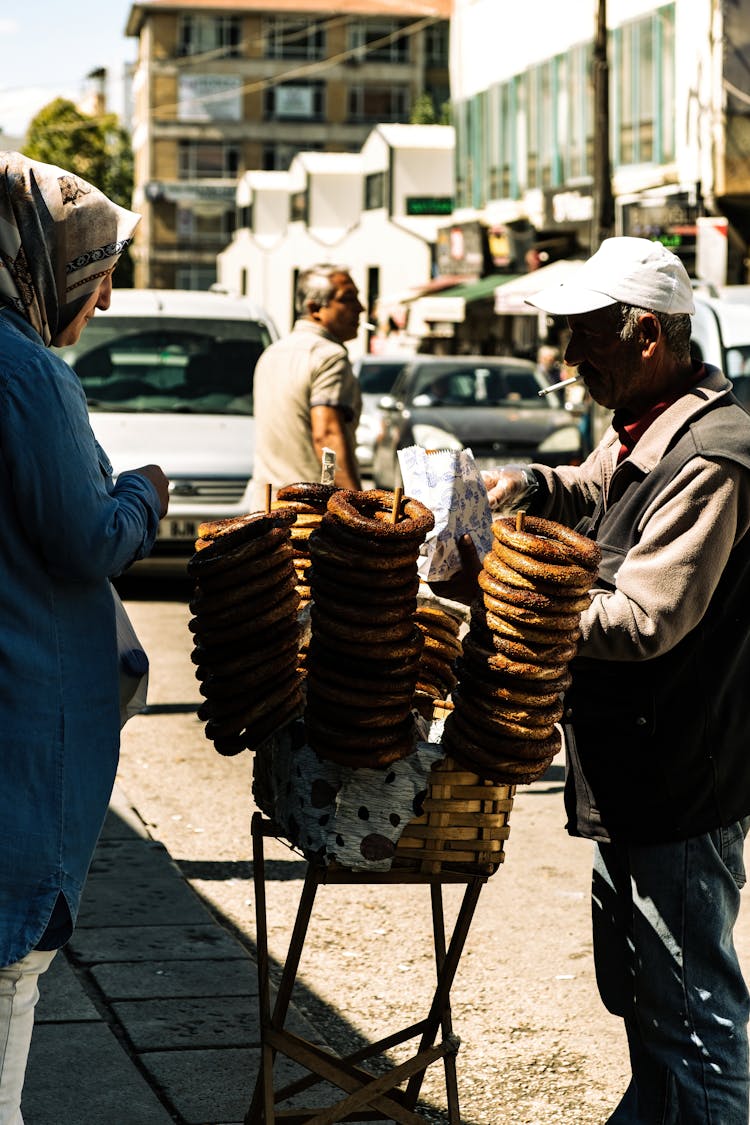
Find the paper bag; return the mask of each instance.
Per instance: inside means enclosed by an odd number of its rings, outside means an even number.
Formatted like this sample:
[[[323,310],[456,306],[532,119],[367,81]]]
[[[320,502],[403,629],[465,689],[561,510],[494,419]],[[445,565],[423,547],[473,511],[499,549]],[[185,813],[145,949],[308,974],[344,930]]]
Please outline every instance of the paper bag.
[[[427,451],[418,445],[398,451],[405,494],[420,501],[430,508],[435,518],[435,527],[428,535],[420,550],[418,572],[421,580],[429,582],[446,580],[461,569],[461,561],[455,541],[466,533],[470,534],[481,559],[492,546],[491,528],[492,516],[487,497],[487,491],[470,449]]]

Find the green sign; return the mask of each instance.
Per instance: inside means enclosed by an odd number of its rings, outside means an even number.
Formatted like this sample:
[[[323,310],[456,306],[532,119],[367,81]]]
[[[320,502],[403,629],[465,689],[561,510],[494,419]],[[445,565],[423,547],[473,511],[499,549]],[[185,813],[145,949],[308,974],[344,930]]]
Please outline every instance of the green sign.
[[[453,211],[453,197],[406,197],[406,215],[411,216],[442,216],[451,215]]]

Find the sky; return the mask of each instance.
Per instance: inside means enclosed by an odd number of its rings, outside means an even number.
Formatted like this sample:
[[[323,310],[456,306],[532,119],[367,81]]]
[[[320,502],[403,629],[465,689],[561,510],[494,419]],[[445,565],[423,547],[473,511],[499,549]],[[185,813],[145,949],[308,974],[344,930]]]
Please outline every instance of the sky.
[[[77,102],[84,90],[87,76],[92,70],[103,67],[108,71],[107,89],[108,109],[122,115],[125,64],[136,58],[137,40],[125,36],[124,31],[133,0],[26,0],[22,3],[0,5],[0,57],[3,61],[0,70],[0,130],[13,137],[22,137],[36,112],[59,95]]]

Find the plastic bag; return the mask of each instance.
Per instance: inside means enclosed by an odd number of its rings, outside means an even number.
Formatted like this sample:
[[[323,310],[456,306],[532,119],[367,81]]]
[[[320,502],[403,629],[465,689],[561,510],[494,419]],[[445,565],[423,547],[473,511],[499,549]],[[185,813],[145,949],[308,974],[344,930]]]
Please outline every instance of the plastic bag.
[[[120,707],[120,722],[121,730],[130,717],[145,711],[147,704],[149,661],[122,602],[115,588],[111,584],[111,590],[115,608],[119,669]]]

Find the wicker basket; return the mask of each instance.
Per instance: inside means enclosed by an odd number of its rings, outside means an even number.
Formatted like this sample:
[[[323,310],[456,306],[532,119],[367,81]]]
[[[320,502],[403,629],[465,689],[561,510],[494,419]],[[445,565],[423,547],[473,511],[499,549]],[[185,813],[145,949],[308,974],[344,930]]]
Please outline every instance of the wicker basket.
[[[426,873],[446,871],[486,875],[493,874],[504,860],[504,846],[509,834],[509,818],[516,786],[494,784],[463,768],[447,757],[434,766],[430,775],[430,787],[423,805],[423,814],[408,823],[397,843],[393,863],[393,869],[411,869]]]

